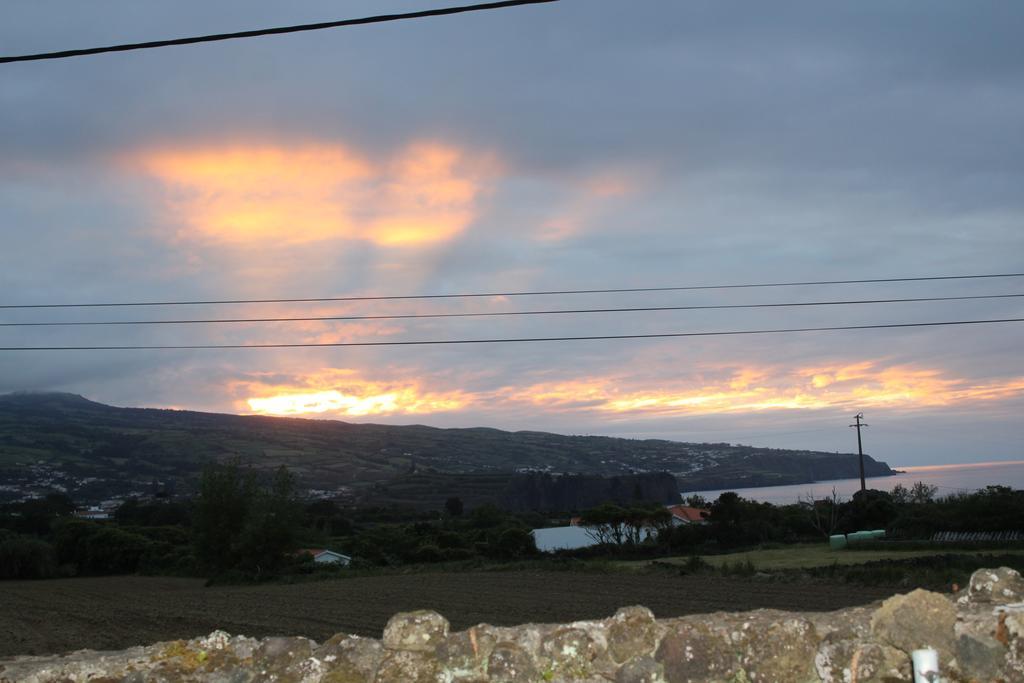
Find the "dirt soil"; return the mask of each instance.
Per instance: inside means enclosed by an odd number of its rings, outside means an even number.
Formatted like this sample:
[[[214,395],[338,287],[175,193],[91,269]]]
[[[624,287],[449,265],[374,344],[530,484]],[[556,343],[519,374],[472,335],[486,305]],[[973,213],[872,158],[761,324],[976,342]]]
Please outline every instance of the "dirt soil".
[[[827,611],[883,599],[896,591],[890,588],[774,582],[694,576],[610,574],[526,571],[419,574],[364,577],[290,585],[204,587],[202,580],[136,576],[0,582],[0,657],[27,654],[54,654],[79,649],[117,649],[164,640],[189,638],[218,629],[251,636],[302,635],[321,641],[339,631],[379,638],[387,620],[394,612],[425,608],[440,611],[458,630],[482,622],[505,626],[528,622],[560,622],[609,616],[620,606],[638,604],[649,606],[658,617],[764,608],[810,611]]]

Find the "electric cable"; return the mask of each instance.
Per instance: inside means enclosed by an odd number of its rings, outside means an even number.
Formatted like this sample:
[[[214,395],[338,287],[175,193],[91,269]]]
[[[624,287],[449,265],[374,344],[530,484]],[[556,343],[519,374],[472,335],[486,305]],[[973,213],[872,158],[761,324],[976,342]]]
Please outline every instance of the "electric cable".
[[[1024,297],[1024,293],[999,294],[856,300],[738,304],[634,307],[612,308],[536,310],[516,311],[407,314],[289,317],[237,318],[102,321],[2,322],[0,327],[114,326],[127,326],[191,324],[268,323],[291,322],[321,322],[412,319],[432,319],[575,314],[714,310],[857,305],[1003,299]]]
[[[8,352],[31,351],[179,350],[254,349],[323,348],[483,344],[644,339],[698,337],[710,337],[790,333],[907,328],[994,324],[1024,322],[1024,318],[1004,318],[999,319],[944,321],[794,328],[639,334],[506,338],[387,341],[287,343],[247,344],[145,345],[46,346],[34,347],[0,347],[0,351]]]
[[[506,0],[502,1],[401,13],[378,15],[352,19],[313,23],[180,38],[40,53],[9,56],[0,56],[0,64],[8,63],[59,59],[107,53],[139,50],[284,34],[423,18],[554,2],[559,0]]]
[[[476,293],[320,297],[312,298],[277,298],[255,299],[156,301],[105,302],[89,303],[0,304],[0,309],[79,308],[208,305],[226,305],[288,303],[317,303],[328,302],[414,300],[565,295],[717,290],[835,285],[967,280],[1024,277],[1024,273],[990,274],[886,278],[738,284],[624,288],[528,291]]]

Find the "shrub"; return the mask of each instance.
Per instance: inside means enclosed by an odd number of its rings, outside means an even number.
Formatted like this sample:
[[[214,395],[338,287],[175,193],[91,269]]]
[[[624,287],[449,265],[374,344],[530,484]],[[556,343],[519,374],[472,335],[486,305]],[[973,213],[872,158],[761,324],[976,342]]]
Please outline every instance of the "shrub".
[[[29,579],[46,578],[54,576],[57,568],[56,555],[53,548],[50,544],[38,539],[9,533],[0,533],[0,579]]]

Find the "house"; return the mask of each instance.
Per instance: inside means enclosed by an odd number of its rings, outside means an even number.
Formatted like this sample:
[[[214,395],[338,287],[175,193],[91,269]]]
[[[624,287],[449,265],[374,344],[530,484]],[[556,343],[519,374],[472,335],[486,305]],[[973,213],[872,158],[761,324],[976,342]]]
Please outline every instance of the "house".
[[[597,541],[593,535],[589,533],[587,528],[576,523],[570,526],[535,529],[531,531],[537,548],[543,552],[565,549],[576,549],[596,545]]]
[[[79,508],[74,511],[74,516],[78,518],[97,521],[108,520],[112,518],[110,512],[98,506],[92,506],[87,508]]]
[[[351,557],[326,549],[301,549],[296,552],[296,555],[309,555],[313,557],[314,562],[322,564],[335,564],[343,566],[348,566],[351,561]]]
[[[672,526],[679,526],[689,524],[703,524],[707,523],[707,517],[710,513],[710,510],[681,505],[671,505],[666,508],[672,516]]]

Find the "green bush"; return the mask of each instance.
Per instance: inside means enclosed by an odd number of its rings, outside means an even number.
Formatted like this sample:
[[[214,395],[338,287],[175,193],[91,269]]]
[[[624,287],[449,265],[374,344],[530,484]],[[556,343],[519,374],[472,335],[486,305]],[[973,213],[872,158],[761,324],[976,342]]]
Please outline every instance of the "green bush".
[[[92,575],[134,573],[139,570],[143,559],[157,544],[141,535],[110,526],[82,520],[60,519],[54,525],[53,535],[58,563],[73,565],[79,574],[88,574]]]
[[[444,557],[441,551],[436,545],[430,544],[424,544],[417,548],[412,557],[412,561],[419,563],[434,563],[442,561]]]
[[[38,539],[0,531],[0,579],[29,579],[48,578],[56,575],[57,570],[56,555],[53,548],[50,544]]]

